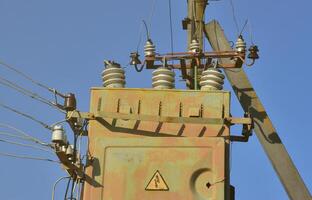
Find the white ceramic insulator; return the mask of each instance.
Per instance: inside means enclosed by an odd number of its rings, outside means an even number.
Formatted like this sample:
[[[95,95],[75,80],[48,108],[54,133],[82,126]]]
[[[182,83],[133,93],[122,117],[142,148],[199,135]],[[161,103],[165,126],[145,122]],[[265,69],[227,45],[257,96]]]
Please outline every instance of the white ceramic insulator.
[[[125,80],[125,72],[122,68],[118,67],[111,67],[103,70],[102,75],[103,87],[112,88],[124,88],[125,86],[126,81]]]
[[[223,88],[224,80],[225,76],[222,74],[221,70],[214,68],[208,68],[207,70],[203,71],[200,81],[201,90],[222,90]]]
[[[156,52],[155,46],[151,40],[147,40],[147,41],[144,47],[144,55],[147,56],[153,56],[157,53]]]
[[[239,37],[236,42],[235,45],[236,51],[242,53],[246,52],[246,44],[243,38],[241,37]]]
[[[195,53],[200,51],[200,43],[197,41],[199,40],[193,39],[190,44],[189,46],[189,50],[190,52],[194,52]]]
[[[173,89],[175,86],[175,75],[174,71],[173,71],[169,69],[164,67],[161,67],[153,71],[152,76],[153,74],[152,81],[152,87],[156,89]]]
[[[67,142],[67,138],[64,130],[62,126],[60,125],[56,125],[53,127],[52,136],[52,142],[55,143],[62,144],[66,144]]]

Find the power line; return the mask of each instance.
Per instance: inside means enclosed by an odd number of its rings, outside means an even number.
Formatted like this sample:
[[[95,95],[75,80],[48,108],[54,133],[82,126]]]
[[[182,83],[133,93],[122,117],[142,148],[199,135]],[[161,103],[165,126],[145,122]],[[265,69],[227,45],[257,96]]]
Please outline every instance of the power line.
[[[19,146],[26,147],[34,149],[43,151],[51,153],[53,153],[52,151],[42,148],[38,147],[33,145],[20,143],[7,140],[1,139],[0,138],[0,142],[11,144]]]
[[[54,94],[64,98],[66,96],[61,93],[59,93],[56,89],[49,87],[46,85],[35,80],[31,77],[22,72],[12,65],[10,65],[0,60],[0,65],[5,67],[21,76],[27,80],[40,87],[50,92],[54,93]]]
[[[171,52],[173,55],[173,50],[174,52],[173,47],[173,34],[172,19],[172,13],[171,0],[168,1],[169,5],[169,17],[170,21],[169,19],[170,23],[170,31],[171,45]]]
[[[40,140],[32,136],[17,128],[8,124],[2,123],[0,123],[0,127],[1,127],[13,130],[18,133],[24,136],[26,136],[24,137],[38,144],[45,146],[51,146],[47,143],[43,142]]]
[[[57,109],[58,110],[64,113],[66,112],[62,110],[61,110],[56,103],[49,100],[43,97],[42,97],[35,93],[31,92],[31,91],[24,88],[4,78],[0,76],[0,84],[1,84],[19,92],[31,98],[41,102],[42,103],[43,103]]]
[[[0,152],[0,156],[3,156],[16,158],[25,159],[32,160],[45,161],[50,162],[57,163],[61,164],[59,163],[61,162],[57,161],[51,159],[39,157],[35,157],[27,156],[12,154]]]
[[[55,192],[56,187],[59,182],[65,179],[69,179],[72,177],[68,176],[65,176],[67,177],[62,177],[57,180],[54,184],[53,187],[52,196],[52,200],[54,200]]]
[[[251,21],[250,20],[248,21],[249,33],[252,46],[253,44],[254,46],[254,41],[252,27]]]
[[[67,196],[70,184],[70,183],[72,179],[70,178],[67,183],[66,189],[65,193],[64,200],[67,200]]]
[[[245,21],[245,22],[239,34],[240,35],[242,35],[243,31],[244,33],[245,27],[246,27],[248,23],[248,19],[246,20]]]
[[[239,34],[239,27],[238,22],[236,16],[235,9],[234,5],[233,0],[230,0],[231,10],[232,8],[232,14],[233,20],[237,30],[237,34]]]
[[[15,109],[4,104],[0,102],[0,106],[17,114],[23,116],[36,122],[43,126],[45,128],[49,130],[53,130],[52,129],[50,126],[43,122],[30,115],[24,113]]]
[[[154,0],[151,7],[150,12],[149,19],[148,17],[149,30],[151,30],[152,18],[153,17],[156,5],[156,0]],[[139,38],[137,46],[137,52],[138,52],[140,44],[141,44],[142,36],[143,34],[144,24],[141,24],[139,34]]]
[[[51,147],[51,145],[47,144],[45,144],[39,143],[35,141],[31,138],[30,138],[23,136],[16,135],[9,132],[1,131],[0,130],[0,135],[4,136],[18,139],[28,141],[35,142],[37,144],[47,147]]]
[[[34,79],[17,69],[13,66],[6,63],[0,60],[0,65],[1,65],[11,70],[28,80],[34,84],[51,92],[52,89],[53,91],[53,89],[47,86],[46,85],[34,80]]]

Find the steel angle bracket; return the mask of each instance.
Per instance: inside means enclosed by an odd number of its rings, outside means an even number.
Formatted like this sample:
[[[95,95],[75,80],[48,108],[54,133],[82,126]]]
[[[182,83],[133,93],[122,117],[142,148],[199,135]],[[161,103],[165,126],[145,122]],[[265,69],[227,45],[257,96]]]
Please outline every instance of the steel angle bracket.
[[[145,121],[164,122],[169,123],[181,123],[204,124],[226,124],[230,125],[239,124],[251,124],[252,122],[251,118],[236,118],[232,117],[228,118],[212,118],[190,117],[180,117],[162,116],[152,115],[132,114],[116,113],[110,112],[106,112],[100,111],[94,114],[93,113],[74,111],[72,111],[67,114],[68,118],[66,119],[70,120],[78,118],[82,118],[88,120],[96,120],[100,118],[102,119],[106,118],[113,119],[132,120]]]
[[[238,68],[234,69],[223,69],[244,111],[250,114],[253,120],[254,126],[254,130],[261,144],[273,166],[290,199],[295,200],[311,199],[311,196],[308,190],[299,174],[286,149],[278,135],[265,109],[257,95],[246,74],[242,68]],[[213,50],[218,51],[228,51],[232,49],[220,25],[217,21],[214,20],[205,25],[205,33],[208,40],[211,45]],[[220,61],[222,63],[235,62],[225,58],[221,58]],[[243,63],[238,62],[237,65],[242,65]]]

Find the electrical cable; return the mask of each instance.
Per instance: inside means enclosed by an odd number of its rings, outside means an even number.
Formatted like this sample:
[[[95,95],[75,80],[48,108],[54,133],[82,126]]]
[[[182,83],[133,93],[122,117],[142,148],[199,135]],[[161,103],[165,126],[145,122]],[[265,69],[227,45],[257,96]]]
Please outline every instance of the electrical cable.
[[[71,189],[70,200],[72,200],[73,199],[75,186],[76,184],[75,185],[76,182],[73,178],[72,183]]]
[[[81,186],[82,185],[80,181],[79,181],[76,195],[76,199],[79,200],[80,200]]]
[[[56,163],[62,164],[58,161],[56,161],[51,159],[39,157],[34,157],[19,155],[7,153],[0,152],[0,156],[12,157],[16,158],[25,159],[33,160],[44,161]]]
[[[244,24],[239,34],[239,35],[243,35],[242,34],[245,28],[248,23],[248,19],[247,19]]]
[[[146,31],[147,40],[150,40],[150,36],[148,28],[146,23],[145,20],[142,20]]]
[[[57,180],[54,184],[53,187],[52,196],[52,200],[54,200],[55,192],[56,187],[59,182],[65,179],[70,178],[72,177],[68,176],[65,176],[67,177],[62,177]]]
[[[11,144],[18,146],[26,147],[34,149],[43,151],[51,153],[55,153],[50,150],[38,147],[33,145],[20,143],[7,140],[1,139],[0,138],[0,142]]]
[[[252,27],[251,22],[249,19],[248,24],[249,32],[251,44],[254,45],[254,41]]]
[[[191,16],[192,18],[192,22],[191,20],[192,24],[191,23],[192,28],[191,39],[194,39],[195,36],[197,31],[196,22],[195,24],[196,18],[196,13],[195,4],[195,0],[194,2],[193,0],[192,5],[193,16]]]
[[[233,0],[230,0],[231,10],[232,8],[232,14],[233,20],[237,30],[237,34],[239,34],[239,27],[238,22],[236,16],[235,9],[234,5]]]
[[[231,140],[230,145],[230,153],[229,157],[230,155],[229,169],[229,175],[231,175],[232,169],[232,151],[233,143]]]
[[[24,136],[30,140],[38,144],[45,146],[51,146],[47,143],[43,142],[40,140],[32,136],[17,128],[8,124],[2,123],[0,123],[0,127],[1,127],[13,130],[18,133]]]
[[[30,115],[24,113],[15,109],[0,102],[0,106],[17,114],[25,117],[32,120],[32,121],[36,122],[45,128],[49,130],[53,130],[52,129],[50,126],[43,122]]]
[[[78,178],[75,182],[74,188],[73,189],[73,197],[72,197],[73,199],[75,195],[74,194],[75,194],[77,189],[76,189],[79,182]]]
[[[64,199],[65,200],[67,200],[67,196],[69,187],[71,180],[71,178],[69,178],[66,188]]]
[[[19,139],[29,141],[35,142],[33,140],[24,136],[21,136],[10,133],[11,132],[0,131],[0,135],[2,135],[8,137]]]
[[[152,16],[153,17],[156,5],[156,0],[154,0],[151,7],[150,11],[150,15],[148,19],[149,29],[151,29],[152,20]],[[137,53],[139,50],[140,45],[142,40],[143,32],[144,25],[142,24],[141,24],[139,32],[139,38],[136,50]]]
[[[27,80],[40,87],[49,91],[50,92],[54,93],[54,94],[59,96],[63,98],[65,98],[65,95],[64,95],[56,90],[56,89],[49,87],[46,85],[37,81],[36,81],[31,77],[27,75],[21,71],[19,70],[15,67],[4,62],[0,60],[0,65],[5,67],[11,70],[12,71],[13,71]]]
[[[60,109],[58,105],[54,102],[50,101],[47,99],[38,95],[38,94],[32,92],[10,81],[0,76],[0,84],[1,84],[19,92],[27,96],[40,102],[50,106],[57,109],[58,110],[63,113],[67,113],[66,112]]]
[[[6,63],[0,60],[0,65],[4,66],[18,74],[28,80],[34,84],[51,92],[51,88],[37,81],[36,81],[29,76],[17,69],[13,66]]]
[[[174,41],[173,40],[173,33],[172,18],[172,13],[171,0],[168,0],[169,6],[169,17],[170,21],[169,19],[170,23],[170,33],[171,47],[171,53],[173,54],[174,51],[173,46]]]
[[[68,119],[64,119],[66,120],[63,120],[56,122],[49,126],[53,128],[55,126],[59,124],[61,124],[67,122]],[[72,112],[71,116],[73,114]],[[69,116],[69,118],[70,118],[70,117]]]

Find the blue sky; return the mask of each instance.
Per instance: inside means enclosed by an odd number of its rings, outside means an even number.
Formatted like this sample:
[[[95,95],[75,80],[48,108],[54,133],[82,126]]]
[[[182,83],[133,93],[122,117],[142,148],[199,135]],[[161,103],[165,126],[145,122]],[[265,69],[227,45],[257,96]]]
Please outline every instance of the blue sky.
[[[17,67],[41,82],[65,92],[74,92],[78,100],[78,108],[83,111],[89,111],[89,87],[101,85],[101,74],[104,59],[113,59],[125,66],[127,75],[127,87],[151,87],[151,71],[145,71],[139,74],[127,65],[130,52],[136,49],[142,19],[147,20],[150,14],[152,0],[115,1],[111,0],[102,1],[98,0],[89,1],[75,0],[60,1],[34,0],[0,0],[0,59]],[[250,20],[255,43],[259,46],[261,59],[251,68],[246,68],[249,77],[275,125],[280,136],[310,191],[312,187],[312,163],[310,142],[312,138],[310,124],[310,118],[312,97],[311,90],[311,66],[310,55],[312,28],[311,23],[312,15],[311,11],[312,3],[308,0],[297,1],[283,0],[268,1],[234,0],[238,20],[241,27],[246,19]],[[238,200],[257,199],[287,199],[287,196],[257,139],[254,135],[248,143],[237,143],[233,145],[231,178],[236,190],[236,196]],[[52,186],[59,177],[66,175],[57,164],[0,157],[1,168],[0,173],[0,189],[1,199],[15,200],[28,199],[50,199]],[[49,124],[61,120],[65,117],[58,112],[4,87],[0,86],[0,100],[23,111],[31,114]],[[170,52],[170,36],[168,10],[168,1],[160,0],[156,2],[155,13],[152,19],[151,36],[159,52]],[[236,31],[233,21],[229,0],[224,0],[211,3],[206,12],[206,21],[218,19],[230,40],[236,41]],[[0,108],[0,123],[9,123],[45,141],[50,141],[50,133],[35,123]],[[174,50],[183,52],[186,48],[186,32],[181,29],[181,21],[186,15],[186,1],[172,0],[172,10],[174,39]],[[17,76],[4,68],[0,67],[0,76],[11,80],[48,98],[54,99],[52,95]],[[54,158],[54,155],[1,143],[0,152],[6,152]],[[233,95],[232,102],[232,115],[242,116],[242,110]],[[62,199],[65,184],[60,184],[57,193],[57,199]],[[245,40],[250,44],[249,33],[244,31]],[[184,88],[183,83],[179,82],[177,87]],[[230,86],[226,83],[225,90],[230,90]]]

